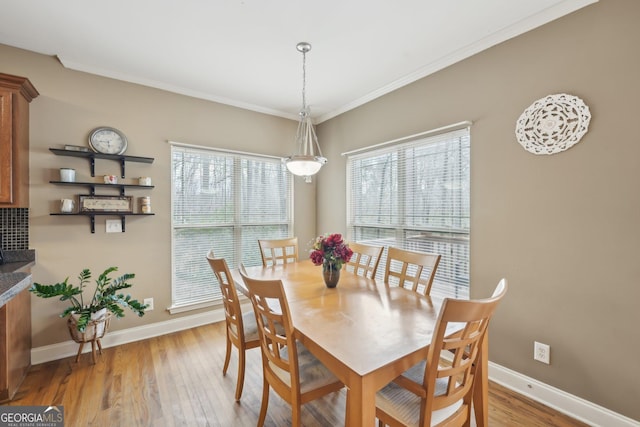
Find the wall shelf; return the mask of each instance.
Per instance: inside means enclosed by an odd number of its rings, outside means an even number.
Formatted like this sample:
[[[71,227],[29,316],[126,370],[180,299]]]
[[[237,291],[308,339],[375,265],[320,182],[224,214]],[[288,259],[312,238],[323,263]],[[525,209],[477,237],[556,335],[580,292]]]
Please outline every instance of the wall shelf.
[[[111,160],[120,163],[121,169],[121,178],[125,179],[125,166],[127,162],[144,163],[149,164],[153,163],[154,158],[136,156],[103,154],[94,152],[76,151],[52,148],[48,149],[53,153],[60,156],[77,157],[89,159],[91,176],[95,178],[95,160],[100,159]],[[49,183],[57,185],[82,187],[89,188],[91,196],[96,196],[96,188],[101,189],[115,189],[119,191],[120,196],[125,196],[126,189],[153,189],[154,185],[124,184],[112,184],[92,182],[72,182],[53,180]],[[64,212],[49,213],[53,216],[84,216],[90,218],[90,223],[91,233],[95,233],[95,216],[115,216],[121,219],[121,225],[122,232],[125,232],[125,218],[128,216],[151,216],[155,213],[113,212],[108,211],[102,212],[83,211],[83,212],[62,213]]]
[[[112,212],[77,212],[75,213],[50,213],[50,215],[55,216],[86,216],[90,218],[91,233],[95,233],[95,216],[115,216],[120,217],[122,226],[122,232],[125,232],[125,216],[152,216],[156,213],[134,213]]]
[[[57,155],[64,156],[85,158],[90,161],[90,168],[91,176],[95,177],[95,159],[104,159],[118,161],[121,166],[121,177],[125,179],[125,168],[126,162],[134,162],[151,164],[154,160],[153,158],[136,156],[118,155],[114,155],[91,152],[76,151],[60,149],[50,148],[50,151]]]
[[[90,182],[78,182],[56,181],[48,181],[53,184],[60,185],[81,186],[90,188],[90,195],[95,195],[95,188],[114,188],[119,190],[121,196],[125,196],[125,189],[152,189],[156,186],[150,185],[126,184],[110,184]]]

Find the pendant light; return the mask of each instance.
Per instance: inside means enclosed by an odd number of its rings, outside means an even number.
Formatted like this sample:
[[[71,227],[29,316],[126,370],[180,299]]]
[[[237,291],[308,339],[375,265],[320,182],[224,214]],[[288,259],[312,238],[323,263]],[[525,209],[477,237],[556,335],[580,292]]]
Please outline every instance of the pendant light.
[[[310,115],[310,110],[306,103],[306,53],[310,51],[311,45],[305,42],[299,42],[295,48],[303,54],[302,104],[302,108],[299,114],[300,118],[296,136],[296,152],[284,160],[288,169],[292,174],[305,177],[305,182],[310,182],[310,177],[316,174],[327,161],[322,155],[312,121]]]

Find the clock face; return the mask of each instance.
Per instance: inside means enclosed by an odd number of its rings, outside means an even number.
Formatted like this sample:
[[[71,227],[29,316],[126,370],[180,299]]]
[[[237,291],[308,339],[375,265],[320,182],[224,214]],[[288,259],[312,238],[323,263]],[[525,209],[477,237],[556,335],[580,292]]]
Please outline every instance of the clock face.
[[[89,144],[94,151],[99,153],[119,155],[124,153],[127,148],[127,139],[122,132],[114,128],[106,127],[101,127],[93,130],[89,138]]]

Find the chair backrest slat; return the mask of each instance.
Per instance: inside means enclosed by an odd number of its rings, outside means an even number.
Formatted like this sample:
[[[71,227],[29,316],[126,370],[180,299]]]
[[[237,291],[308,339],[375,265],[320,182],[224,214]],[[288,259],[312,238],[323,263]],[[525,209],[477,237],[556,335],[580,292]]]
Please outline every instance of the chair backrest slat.
[[[350,242],[349,246],[353,253],[350,261],[346,263],[345,269],[357,275],[364,276],[370,278],[375,278],[384,247],[380,246],[373,246],[354,242]]]
[[[260,239],[258,240],[263,266],[269,266],[290,263],[298,261],[298,240],[296,236],[291,238],[283,239]]]
[[[389,247],[387,257],[384,281],[387,285],[403,287],[425,295],[429,295],[431,290],[436,271],[442,255],[437,254],[418,252],[400,249],[395,247]]]
[[[299,389],[299,379],[297,354],[292,322],[288,304],[281,280],[259,280],[248,277],[242,267],[240,273],[245,283],[255,312],[262,349],[263,359],[263,367],[265,374],[269,376],[269,382],[275,387],[274,382],[282,382],[282,387],[290,387],[293,393],[297,393]]]
[[[227,326],[228,331],[232,338],[244,343],[244,330],[241,307],[236,288],[225,258],[216,258],[212,250],[207,256],[207,260],[219,284],[222,296]]]
[[[444,408],[462,399],[465,405],[470,405],[473,391],[475,372],[481,347],[486,336],[489,323],[498,305],[506,293],[507,289],[507,279],[502,279],[498,286],[500,290],[489,298],[480,300],[462,300],[446,298],[440,311],[433,337],[428,353],[423,383],[426,390],[436,390],[436,380],[447,379],[447,387],[443,394],[433,396],[433,391],[426,400],[425,416],[430,418],[432,411]],[[458,332],[447,336],[447,330],[451,325],[465,323],[464,328]],[[441,363],[442,360],[452,360],[450,365]],[[426,420],[428,426],[431,420]]]

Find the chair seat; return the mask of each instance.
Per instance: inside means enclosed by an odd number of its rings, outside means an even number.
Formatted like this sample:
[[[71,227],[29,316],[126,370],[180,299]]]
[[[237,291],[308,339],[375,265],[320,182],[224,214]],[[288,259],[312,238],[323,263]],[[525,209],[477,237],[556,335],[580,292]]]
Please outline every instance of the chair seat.
[[[259,340],[258,326],[256,320],[255,314],[253,312],[243,313],[243,322],[245,338],[246,342]],[[285,335],[284,329],[282,325],[278,324],[277,323],[276,328],[277,333],[281,335]]]
[[[313,389],[319,388],[326,385],[334,383],[338,381],[337,377],[322,364],[301,342],[297,341],[296,343],[298,354],[300,390],[301,394]],[[289,371],[283,370],[271,363],[274,371],[282,381],[291,386],[290,382],[291,376]],[[287,358],[288,349],[284,348],[281,353],[283,358]]]
[[[245,339],[246,342],[259,340],[258,329],[255,316],[253,312],[248,312],[243,314],[242,319],[243,317],[243,323]]]
[[[421,398],[415,394],[402,387],[397,384],[392,382],[379,391],[376,396],[376,406],[400,421],[403,425],[410,426],[418,426],[420,420]],[[432,420],[431,425],[436,425],[455,413],[462,405],[463,401],[461,399],[453,404],[445,408],[433,411]],[[402,375],[419,384],[423,382],[426,363],[427,362],[423,361],[411,368]],[[445,394],[447,386],[447,378],[436,379],[436,386],[435,395]]]

